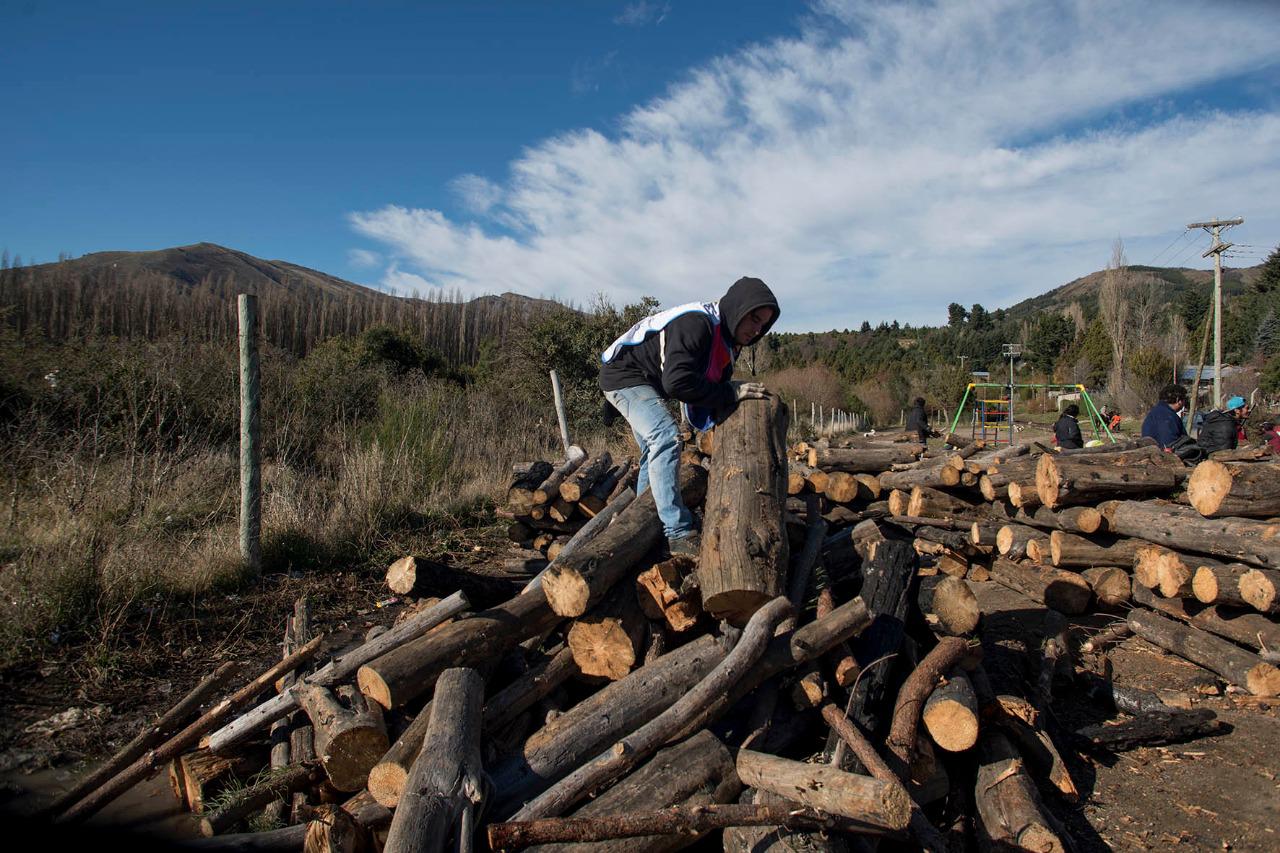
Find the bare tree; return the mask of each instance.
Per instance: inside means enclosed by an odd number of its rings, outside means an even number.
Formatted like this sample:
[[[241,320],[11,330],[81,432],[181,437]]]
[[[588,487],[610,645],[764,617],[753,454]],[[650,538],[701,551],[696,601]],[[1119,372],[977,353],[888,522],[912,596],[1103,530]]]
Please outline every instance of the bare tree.
[[[1118,239],[1114,243],[1111,259],[1104,273],[1104,278],[1099,294],[1099,305],[1101,319],[1111,341],[1113,358],[1108,385],[1113,394],[1119,392],[1123,385],[1125,361],[1129,350],[1132,314],[1128,291],[1130,274],[1122,240]]]

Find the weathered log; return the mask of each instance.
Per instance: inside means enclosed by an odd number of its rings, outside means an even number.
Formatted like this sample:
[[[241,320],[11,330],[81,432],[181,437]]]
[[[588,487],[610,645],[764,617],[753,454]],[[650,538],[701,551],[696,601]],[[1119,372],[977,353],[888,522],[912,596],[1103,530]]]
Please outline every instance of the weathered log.
[[[1083,746],[1115,752],[1142,746],[1152,746],[1177,743],[1221,733],[1228,727],[1210,709],[1150,711],[1135,718],[1111,724],[1086,726],[1074,732],[1075,739]]]
[[[1130,601],[1132,588],[1130,573],[1115,566],[1100,566],[1083,570],[1081,574],[1089,584],[1097,601],[1106,607],[1119,608],[1125,606]]]
[[[586,462],[587,454],[583,449],[575,445],[570,447],[565,460],[553,470],[543,482],[534,490],[533,499],[535,505],[544,505],[555,499],[559,494],[559,486],[570,475]]]
[[[1148,453],[1144,450],[1100,455],[1096,457],[1074,457],[1062,458],[1053,454],[1044,454],[1039,459],[1036,470],[1036,484],[1041,503],[1052,509],[1112,499],[1172,491],[1179,481],[1172,464],[1182,465],[1173,454],[1159,454],[1172,457],[1172,461],[1131,458],[1130,453]]]
[[[1091,636],[1080,645],[1080,653],[1085,654],[1101,653],[1111,646],[1121,642],[1132,634],[1126,621],[1116,621]],[[1106,569],[1098,569],[1090,571],[1106,571]],[[1098,591],[1095,587],[1095,596]]]
[[[1133,577],[1134,585],[1143,587],[1147,589],[1154,589],[1159,587],[1163,571],[1161,567],[1167,553],[1171,553],[1169,549],[1153,544],[1139,546],[1136,550],[1133,565]]]
[[[1280,567],[1280,523],[1238,518],[1207,519],[1191,508],[1164,501],[1111,501],[1100,507],[1112,533],[1137,537],[1172,549],[1209,554],[1262,567]]]
[[[899,768],[910,767],[913,761],[919,723],[924,706],[942,676],[958,664],[968,650],[968,644],[963,638],[949,637],[943,639],[923,658],[904,683],[895,702],[890,731],[886,740],[886,747],[899,763]],[[906,774],[899,772],[900,777]]]
[[[1193,601],[1160,598],[1149,590],[1136,585],[1133,589],[1133,598],[1135,602],[1209,632],[1258,651],[1280,649],[1280,625],[1255,611],[1221,606],[1206,606]]]
[[[1133,565],[1138,547],[1146,543],[1130,538],[1098,538],[1092,539],[1054,529],[1050,535],[1051,560],[1055,567],[1080,567]]]
[[[1239,586],[1240,578],[1252,569],[1242,564],[1222,564],[1214,562],[1210,564],[1196,566],[1191,585],[1192,591],[1197,600],[1206,604],[1223,604],[1236,607],[1249,607],[1248,603],[1241,594]]]
[[[1211,459],[1198,463],[1187,482],[1186,491],[1189,502],[1204,517],[1222,517],[1227,516],[1265,518],[1280,516],[1280,466],[1275,463],[1228,462]]]
[[[1018,748],[1031,762],[1037,772],[1044,774],[1056,790],[1071,803],[1079,801],[1079,791],[1058,750],[1042,725],[1039,711],[1022,696],[993,695],[983,667],[979,664],[971,673],[970,681],[975,687],[984,723],[994,722],[1008,736],[1014,740]]]
[[[220,834],[253,813],[262,809],[271,802],[284,800],[287,796],[316,782],[320,776],[319,768],[312,765],[290,765],[272,771],[268,776],[252,785],[238,790],[215,810],[207,812],[200,822],[201,833],[205,838]]]
[[[1280,570],[1270,569],[1251,569],[1241,575],[1238,584],[1240,596],[1250,606],[1263,613],[1272,614],[1280,613],[1280,598],[1276,595],[1280,587]]]
[[[550,462],[538,461],[527,463],[518,463],[513,466],[513,477],[508,492],[508,505],[519,514],[527,514],[534,505],[534,491],[554,470]]]
[[[1029,511],[1039,506],[1041,502],[1033,478],[1029,477],[1025,480],[1016,480],[1008,484],[1007,491],[1009,503],[1014,507],[1024,511]]]
[[[199,814],[204,812],[206,803],[215,799],[225,790],[246,778],[259,768],[247,755],[240,755],[229,757],[218,756],[206,748],[200,748],[177,757],[172,764],[176,766],[176,780],[182,787],[181,798],[192,813]]]
[[[1016,560],[1026,556],[1027,545],[1033,540],[1043,536],[1037,529],[1019,524],[1009,524],[1001,527],[996,536],[996,546],[999,553],[1009,559]]]
[[[761,400],[744,400],[729,418],[717,426],[718,449],[709,474],[697,574],[704,610],[739,627],[760,607],[785,591],[789,549],[783,522],[786,487],[785,439],[788,421],[788,409],[776,396]]]
[[[592,487],[590,491],[583,495],[578,502],[580,512],[589,518],[593,518],[607,506],[615,490],[620,484],[624,484],[633,471],[634,462],[632,458],[628,457],[614,467]]]
[[[291,765],[291,736],[292,720],[286,716],[273,722],[270,728],[268,738],[271,745],[269,767],[274,773]],[[263,821],[270,824],[278,824],[283,820],[287,806],[286,798],[273,798],[266,803],[262,817]],[[295,641],[294,617],[287,617],[282,647],[284,656],[288,655],[302,643]],[[277,683],[277,691],[282,692],[294,686],[297,680],[297,673],[285,674]],[[301,611],[309,615],[309,603],[305,595],[295,600],[294,607],[294,615]],[[309,640],[309,626],[303,630]],[[289,800],[294,794],[291,790]]]
[[[1043,538],[1034,538],[1027,543],[1026,550],[1026,558],[1034,563],[1051,564],[1051,540],[1047,537]]]
[[[1038,564],[1019,564],[999,557],[993,563],[990,571],[992,578],[1002,585],[1019,592],[1036,601],[1067,615],[1076,615],[1086,611],[1092,597],[1092,591],[1087,582],[1077,574]]]
[[[931,616],[930,624],[933,629],[948,636],[970,636],[977,628],[981,618],[981,611],[977,600],[968,584],[957,578],[941,575],[921,578],[916,597],[917,607],[927,618]]]
[[[1135,634],[1190,661],[1217,673],[1230,682],[1238,685],[1259,696],[1273,696],[1280,693],[1280,670],[1255,655],[1199,629],[1174,622],[1150,612],[1135,609],[1128,617],[1129,626]]]
[[[974,791],[980,840],[995,849],[1031,850],[1046,853],[1061,853],[1067,849],[1044,813],[1039,797],[1019,755],[1003,734],[997,731],[984,731],[980,740],[980,763]]]
[[[138,734],[100,766],[85,776],[70,789],[56,798],[42,813],[47,816],[56,816],[132,763],[148,749],[168,737],[242,667],[233,661],[222,664],[198,683],[194,688],[155,722],[143,727]]]
[[[297,688],[298,700],[314,726],[315,750],[331,783],[338,791],[351,792],[365,788],[370,770],[386,752],[390,745],[380,707],[355,690],[339,688],[339,694],[346,704],[324,687],[312,684],[305,684]]]
[[[960,519],[972,520],[978,511],[977,507],[971,503],[955,496],[929,487],[917,486],[912,488],[908,508],[908,516],[953,519]]]
[[[788,828],[785,820],[781,823],[766,825],[748,825],[725,827],[721,839],[721,853],[785,853],[802,848],[809,853],[848,853],[849,845],[842,835],[811,826],[807,831],[802,828]],[[770,792],[747,788],[741,794],[738,801],[740,805],[775,809],[784,814],[787,809],[812,814],[819,814]],[[828,816],[832,823],[828,830],[836,829],[835,822],[842,819]],[[853,821],[845,822],[857,826]]]
[[[911,802],[902,786],[865,776],[846,772],[821,764],[808,764],[744,749],[739,751],[736,762],[739,777],[743,783],[762,790],[767,790],[815,809],[840,815],[886,829],[899,830],[907,828],[911,811]]]
[[[612,457],[608,450],[604,450],[591,456],[572,474],[559,485],[559,494],[562,499],[572,504],[576,504],[607,476],[612,465]]]
[[[314,729],[304,712],[298,711],[290,715],[289,748],[291,762],[301,764],[317,761],[314,746]],[[309,597],[304,595],[296,599],[290,629],[292,644],[296,647],[310,641],[315,634],[312,618],[312,611]],[[307,791],[299,791],[292,794],[290,806],[290,822],[302,822],[301,812],[307,807],[309,795]],[[427,608],[422,608],[410,615],[404,615],[402,621],[415,618]]]
[[[430,597],[443,597],[461,591],[473,606],[484,608],[505,600],[518,593],[522,583],[514,578],[486,574],[481,571],[462,569],[410,554],[397,560],[387,568],[385,580],[389,589],[398,594],[421,598]]]
[[[1164,597],[1193,597],[1193,582],[1196,572],[1201,565],[1211,568],[1222,568],[1223,564],[1209,558],[1186,555],[1170,550],[1166,550],[1159,554],[1156,565],[1158,580],[1157,589]]]
[[[384,853],[441,853],[451,834],[461,835],[460,849],[470,849],[471,822],[466,817],[472,816],[483,797],[485,782],[480,755],[481,711],[484,681],[475,669],[453,668],[442,672],[433,695],[430,721],[420,752],[411,769],[404,791],[396,808],[384,847]]]
[[[702,611],[700,598],[696,586],[687,582],[696,567],[696,563],[691,557],[677,556],[654,565],[637,576],[636,592],[642,609],[650,619],[663,621],[672,631],[682,632],[696,625]]]
[[[343,820],[334,814],[340,810],[366,832],[373,828],[385,827],[391,821],[391,813],[375,802],[363,791],[338,807],[324,806],[312,811],[299,824],[269,831],[219,835],[211,838],[184,840],[182,849],[213,851],[221,853],[297,853],[300,849],[307,853],[361,853],[369,848],[351,845],[351,839],[324,838],[336,822]]]
[[[657,513],[652,490],[637,497],[589,542],[567,555],[563,554],[543,575],[541,584],[551,611],[563,617],[578,617],[599,602],[611,587],[629,574],[632,568],[662,537],[662,525]],[[700,467],[682,466],[680,470],[681,491],[684,502],[690,506],[698,504],[706,486],[706,471]]]
[[[929,464],[904,470],[887,471],[878,475],[882,489],[894,489],[908,491],[918,486],[937,489],[959,485],[961,472],[945,464],[946,459],[929,460]]]
[[[584,797],[629,771],[658,750],[664,742],[679,735],[692,722],[704,723],[715,718],[729,708],[732,688],[742,681],[747,672],[757,666],[766,652],[775,627],[793,612],[786,598],[778,597],[755,610],[734,647],[702,680],[662,713],[580,767],[522,808],[515,818],[525,820],[558,815]],[[728,455],[730,444],[722,423],[720,427],[721,455]]]
[[[320,648],[324,636],[319,636],[276,664],[220,702],[181,731],[146,753],[86,796],[61,815],[60,822],[73,822],[87,818],[137,783],[193,745],[202,737],[280,677],[304,664],[312,658]]]
[[[569,502],[561,498],[557,497],[547,504],[547,511],[549,517],[558,522],[564,523],[570,521],[574,516],[577,510],[577,504]]]
[[[977,699],[971,683],[962,670],[954,669],[944,682],[935,687],[924,706],[922,720],[930,736],[939,747],[951,752],[960,752],[969,749],[976,744],[979,730],[979,712]]]
[[[457,592],[436,604],[422,610],[395,626],[391,630],[336,657],[317,671],[304,679],[304,683],[327,687],[332,687],[345,681],[363,665],[383,654],[424,635],[432,629],[462,612],[470,605],[464,593]],[[207,743],[212,750],[221,754],[227,753],[254,733],[279,718],[299,708],[296,687],[264,702],[211,734]]]
[[[642,651],[642,644],[647,634],[647,621],[640,608],[635,587],[626,583],[618,585],[598,604],[587,613],[573,621],[568,630],[566,638],[580,672],[589,676],[599,676],[614,680],[622,678],[635,667]]]
[[[1020,509],[1013,520],[1019,523],[1041,528],[1088,535],[1101,532],[1104,526],[1103,516],[1096,508],[1088,506],[1065,507],[1056,511],[1044,506],[1038,506],[1030,510]]]
[[[917,445],[891,445],[886,447],[847,449],[825,449],[813,448],[808,451],[807,463],[812,468],[850,473],[861,473],[876,474],[889,470],[892,465],[914,462],[918,456]]]
[[[837,471],[829,474],[826,487],[823,494],[831,500],[838,503],[848,503],[857,500],[866,500],[870,501],[878,499],[880,494],[880,487],[878,479],[874,475],[864,474],[853,474]]]

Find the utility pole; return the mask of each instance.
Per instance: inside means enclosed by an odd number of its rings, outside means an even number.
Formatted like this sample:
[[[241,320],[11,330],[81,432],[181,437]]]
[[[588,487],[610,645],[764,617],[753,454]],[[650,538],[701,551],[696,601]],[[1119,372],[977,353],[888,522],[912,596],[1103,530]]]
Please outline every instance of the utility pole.
[[[969,359],[969,356],[960,355],[956,357],[961,361],[961,369],[963,373],[965,365],[965,361]]]
[[[1214,407],[1220,410],[1222,406],[1221,377],[1222,365],[1221,333],[1222,301],[1221,278],[1221,253],[1232,246],[1232,243],[1223,243],[1220,239],[1221,230],[1244,223],[1243,217],[1227,220],[1215,220],[1188,224],[1187,229],[1201,228],[1212,234],[1213,243],[1209,249],[1202,253],[1202,257],[1214,256],[1215,263],[1214,290],[1214,374],[1213,387]]]
[[[1009,441],[1012,446],[1013,430],[1014,383],[1014,360],[1021,355],[1022,348],[1020,344],[1006,343],[1003,347],[1003,355],[1009,359],[1009,394],[1007,414],[1007,421]]]

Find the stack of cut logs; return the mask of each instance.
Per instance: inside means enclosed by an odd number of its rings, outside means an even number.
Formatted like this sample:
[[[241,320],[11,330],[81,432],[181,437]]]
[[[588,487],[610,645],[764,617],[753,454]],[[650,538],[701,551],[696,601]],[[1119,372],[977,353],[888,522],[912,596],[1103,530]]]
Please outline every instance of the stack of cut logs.
[[[1119,749],[1216,730],[1212,712],[1175,710],[1155,696],[1094,679],[1110,708],[1133,718],[1095,731],[1060,732],[1049,711],[1057,678],[1085,679],[1072,660],[1086,652],[1066,618],[1143,603],[1085,645],[1097,649],[1131,631],[1261,696],[1280,692],[1280,675],[1258,650],[1280,647],[1275,623],[1280,537],[1277,465],[1250,458],[1207,462],[1192,470],[1141,441],[1063,454],[1033,444],[992,449],[948,435],[949,449],[930,452],[907,435],[872,436],[787,448],[787,407],[773,398],[747,401],[713,432],[689,440],[679,487],[703,520],[698,557],[669,556],[651,492],[634,496],[632,464],[572,448],[562,463],[518,465],[508,498],[512,539],[523,544],[552,533],[547,565],[469,573],[415,556],[398,560],[386,573],[391,589],[414,601],[392,627],[345,646],[318,633],[301,601],[289,621],[283,660],[210,707],[232,667],[221,669],[53,808],[64,822],[82,819],[149,774],[168,768],[177,796],[202,818],[202,848],[233,850],[470,850],[671,851],[718,832],[727,852],[779,853],[800,843],[823,849],[962,849],[973,835],[985,847],[1064,851],[1067,839],[1041,795],[1074,804],[1077,791],[1061,755],[1067,749]],[[1052,626],[1018,678],[984,664],[976,581],[994,581],[1026,595]]]

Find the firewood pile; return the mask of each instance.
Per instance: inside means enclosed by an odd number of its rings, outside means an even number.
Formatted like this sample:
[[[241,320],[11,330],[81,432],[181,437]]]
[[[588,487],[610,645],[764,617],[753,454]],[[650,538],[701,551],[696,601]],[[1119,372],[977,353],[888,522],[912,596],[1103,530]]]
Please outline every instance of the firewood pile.
[[[773,398],[747,401],[713,433],[692,437],[684,451],[679,488],[703,520],[698,558],[669,556],[651,492],[634,495],[634,464],[572,448],[564,461],[517,464],[506,511],[517,556],[486,572],[468,572],[410,555],[387,569],[389,588],[413,602],[392,627],[332,653],[301,600],[289,620],[283,660],[227,695],[236,667],[224,666],[52,809],[64,821],[82,820],[146,776],[168,770],[176,797],[201,816],[202,848],[233,850],[552,850],[670,851],[716,833],[727,852],[810,844],[822,849],[963,849],[972,838],[987,847],[1066,850],[1065,835],[1041,797],[1079,798],[1062,754],[1068,749],[1120,749],[1215,731],[1212,711],[1176,711],[1152,694],[1103,683],[1105,699],[1130,719],[1092,732],[1062,732],[1050,723],[1055,691],[1084,653],[1067,617],[1133,608],[1104,635],[1087,638],[1095,651],[1131,632],[1194,662],[1256,696],[1280,693],[1280,676],[1265,652],[1280,647],[1275,589],[1280,570],[1280,478],[1275,463],[1249,459],[1204,462],[1193,470],[1142,442],[1060,453],[1034,444],[989,449],[950,435],[951,449],[929,453],[909,435],[869,436],[787,447],[787,407]],[[971,582],[1008,585],[1062,623],[1027,662],[1033,677],[1013,678],[983,667],[981,611]]]

